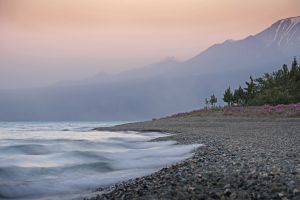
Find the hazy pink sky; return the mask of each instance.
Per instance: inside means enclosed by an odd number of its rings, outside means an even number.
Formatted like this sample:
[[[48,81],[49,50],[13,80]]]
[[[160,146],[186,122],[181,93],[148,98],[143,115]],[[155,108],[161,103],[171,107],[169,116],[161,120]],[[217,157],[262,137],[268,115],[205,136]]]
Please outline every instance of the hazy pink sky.
[[[300,0],[160,0],[0,0],[0,88],[11,88],[23,86],[46,85],[60,80],[85,78],[99,72],[112,72],[123,71],[130,68],[137,67],[159,61],[169,56],[173,56],[180,60],[185,60],[197,54],[214,43],[220,43],[227,39],[241,39],[251,34],[255,34],[280,19],[300,15]]]

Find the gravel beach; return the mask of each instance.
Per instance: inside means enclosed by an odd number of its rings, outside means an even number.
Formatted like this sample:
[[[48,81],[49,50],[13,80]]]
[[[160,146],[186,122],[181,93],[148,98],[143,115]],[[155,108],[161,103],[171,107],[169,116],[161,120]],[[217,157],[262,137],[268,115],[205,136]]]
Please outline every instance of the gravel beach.
[[[115,185],[111,191],[91,199],[209,199],[295,199],[300,199],[300,118],[268,118],[242,117],[218,115],[216,116],[196,116],[174,117],[142,122],[126,124],[108,128],[98,128],[98,130],[119,131],[156,131],[172,133],[175,135],[157,139],[161,140],[175,140],[182,144],[196,143],[206,145],[197,149],[193,157],[182,162],[163,169],[149,176],[139,178]]]

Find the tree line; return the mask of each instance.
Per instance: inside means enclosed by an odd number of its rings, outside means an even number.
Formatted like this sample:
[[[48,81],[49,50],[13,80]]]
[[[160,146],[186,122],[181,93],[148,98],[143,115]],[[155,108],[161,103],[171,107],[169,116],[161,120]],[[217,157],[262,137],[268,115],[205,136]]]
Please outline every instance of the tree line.
[[[287,104],[300,102],[300,67],[295,56],[290,69],[288,67],[285,63],[282,68],[270,74],[266,73],[261,77],[254,79],[250,75],[250,80],[245,82],[246,86],[244,89],[240,85],[237,89],[233,90],[229,87],[225,90],[223,96],[223,101],[229,105],[227,106],[240,105],[261,105],[268,104],[272,105],[283,104]]]

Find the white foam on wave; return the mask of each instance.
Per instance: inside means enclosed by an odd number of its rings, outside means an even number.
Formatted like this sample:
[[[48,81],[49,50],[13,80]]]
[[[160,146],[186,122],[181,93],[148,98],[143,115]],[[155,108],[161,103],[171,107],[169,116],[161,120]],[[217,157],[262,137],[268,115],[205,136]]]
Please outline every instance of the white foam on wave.
[[[89,132],[69,131],[19,131],[12,134],[8,131],[2,129],[2,138],[0,146],[0,198],[27,199],[62,199],[82,198],[87,194],[93,193],[98,186],[107,186],[122,181],[150,174],[162,168],[190,157],[194,149],[202,145],[177,145],[175,141],[148,142],[148,141],[160,137],[167,136],[166,134],[156,133],[118,132],[101,132],[93,131]]]

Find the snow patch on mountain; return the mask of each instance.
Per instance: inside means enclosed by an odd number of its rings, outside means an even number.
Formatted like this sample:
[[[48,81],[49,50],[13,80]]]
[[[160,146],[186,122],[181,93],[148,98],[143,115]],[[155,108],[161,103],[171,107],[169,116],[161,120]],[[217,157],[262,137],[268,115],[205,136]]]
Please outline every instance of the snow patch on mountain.
[[[295,25],[299,23],[300,23],[300,16],[297,17],[291,18],[290,18],[293,25]]]
[[[283,20],[281,20],[279,25],[283,24],[281,23],[285,23],[287,24],[287,28],[284,29],[278,42],[278,46],[280,46],[282,45],[282,41],[284,40],[287,42],[284,44],[288,44],[291,40],[297,31],[298,30],[293,28],[297,26],[296,25],[300,22],[300,17],[294,17],[296,18],[291,18]],[[279,29],[282,27],[280,26],[277,28]]]
[[[280,20],[275,23],[270,27],[254,36],[261,41],[269,48],[277,48],[281,50],[283,52],[289,54],[293,52],[298,51],[300,48],[300,16],[296,17],[294,17]]]

